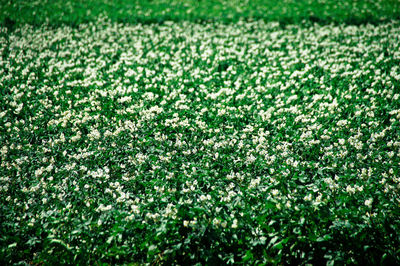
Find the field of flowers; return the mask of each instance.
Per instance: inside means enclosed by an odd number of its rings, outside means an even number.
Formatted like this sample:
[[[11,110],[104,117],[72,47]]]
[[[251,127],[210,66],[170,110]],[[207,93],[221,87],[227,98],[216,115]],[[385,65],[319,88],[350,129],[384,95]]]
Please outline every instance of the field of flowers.
[[[320,24],[308,21],[294,24],[239,19],[231,22],[180,20],[155,23],[121,23],[105,17],[75,25],[33,25],[25,23],[0,27],[0,260],[1,264],[142,264],[307,264],[400,264],[400,21],[394,20],[373,24],[354,25],[347,23]]]

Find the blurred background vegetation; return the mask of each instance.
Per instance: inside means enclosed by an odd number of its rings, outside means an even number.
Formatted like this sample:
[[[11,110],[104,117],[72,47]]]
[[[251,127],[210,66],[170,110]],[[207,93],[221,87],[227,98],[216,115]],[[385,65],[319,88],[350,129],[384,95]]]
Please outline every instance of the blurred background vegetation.
[[[375,24],[386,21],[400,18],[400,0],[394,0],[280,0],[151,0],[24,0],[0,0],[0,25],[10,27],[27,23],[34,25],[48,24],[52,26],[67,24],[72,26],[91,21],[96,21],[100,15],[104,15],[115,22],[140,23],[161,23],[165,21],[176,21],[185,20],[203,22],[215,20],[227,23],[241,19],[248,20],[262,19],[266,21],[275,21],[285,24],[305,22],[317,22],[321,24],[334,23],[360,24],[367,23]]]

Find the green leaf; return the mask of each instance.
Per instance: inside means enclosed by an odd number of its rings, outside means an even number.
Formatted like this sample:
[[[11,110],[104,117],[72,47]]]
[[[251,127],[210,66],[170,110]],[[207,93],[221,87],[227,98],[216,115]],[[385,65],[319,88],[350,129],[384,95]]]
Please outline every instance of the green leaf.
[[[273,246],[275,243],[279,238],[280,237],[276,236],[272,238],[269,243],[269,246]]]
[[[68,246],[65,242],[59,239],[51,239],[50,243],[55,243],[59,244],[69,250],[72,250],[72,248]]]
[[[244,263],[245,262],[246,262],[253,259],[253,255],[252,251],[248,250],[247,250],[245,255],[242,257]]]
[[[110,236],[107,240],[106,242],[107,244],[111,244],[112,240],[113,242],[114,236]]]
[[[13,243],[9,245],[8,246],[9,250],[10,249],[17,246],[17,243]]]

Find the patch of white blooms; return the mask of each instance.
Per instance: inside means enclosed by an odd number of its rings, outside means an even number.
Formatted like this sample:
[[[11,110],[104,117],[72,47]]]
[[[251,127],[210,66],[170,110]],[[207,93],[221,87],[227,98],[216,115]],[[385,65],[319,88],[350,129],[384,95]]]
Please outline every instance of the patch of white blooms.
[[[55,28],[23,26],[0,38],[0,89],[0,203],[18,232],[28,226],[46,226],[51,232],[48,237],[56,239],[71,232],[51,222],[53,218],[92,220],[88,230],[93,230],[116,212],[128,222],[142,223],[145,229],[155,224],[161,228],[168,222],[199,231],[203,225],[224,230],[238,230],[245,228],[260,215],[272,216],[280,212],[296,213],[307,207],[313,213],[328,209],[334,226],[347,219],[344,209],[356,209],[365,222],[399,207],[400,105],[400,24],[395,22],[374,26],[288,26],[282,29],[277,23],[249,22],[230,24],[167,23],[159,25],[125,25],[101,20],[96,24],[83,24],[76,28],[66,27]],[[248,235],[256,239],[265,239],[267,232],[254,222]],[[79,237],[72,248],[79,249]]]

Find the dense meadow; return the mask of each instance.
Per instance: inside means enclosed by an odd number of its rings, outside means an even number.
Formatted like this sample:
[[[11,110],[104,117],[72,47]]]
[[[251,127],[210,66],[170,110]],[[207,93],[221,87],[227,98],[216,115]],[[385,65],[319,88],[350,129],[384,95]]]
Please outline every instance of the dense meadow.
[[[78,11],[76,17],[45,14],[46,9],[26,9],[19,18],[15,7],[24,3],[23,0],[4,4],[0,17],[0,261],[4,265],[44,264],[400,264],[400,22],[389,7],[359,13],[359,17],[296,9],[288,2],[289,23],[284,23],[282,12],[258,18],[248,12],[260,12],[256,7],[243,6],[241,13],[232,7],[209,12],[205,8],[194,9],[195,15],[187,17],[189,4],[180,9],[184,13],[157,13],[166,1],[155,1],[146,21],[138,15],[119,15],[113,11],[85,20]],[[231,20],[219,20],[212,12],[229,12]],[[28,13],[38,12],[44,16],[30,17]]]

